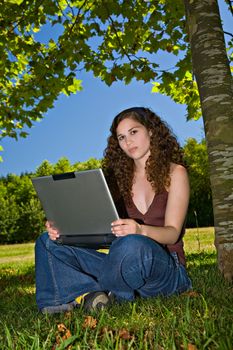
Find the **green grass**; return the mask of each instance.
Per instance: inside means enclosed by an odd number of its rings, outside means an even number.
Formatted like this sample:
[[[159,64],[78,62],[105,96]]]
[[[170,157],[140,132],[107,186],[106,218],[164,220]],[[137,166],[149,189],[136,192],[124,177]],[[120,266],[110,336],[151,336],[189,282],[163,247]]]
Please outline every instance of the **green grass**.
[[[106,349],[123,350],[130,349],[181,350],[208,349],[233,350],[233,344],[233,286],[225,281],[219,273],[216,264],[216,255],[213,242],[214,236],[212,227],[196,230],[188,230],[185,239],[185,246],[187,257],[187,266],[189,274],[193,282],[193,292],[167,298],[153,298],[145,300],[139,299],[132,303],[127,302],[120,305],[115,305],[105,311],[92,315],[96,324],[88,327],[84,325],[88,315],[79,310],[69,313],[52,316],[46,316],[38,313],[35,302],[35,298],[33,244],[0,246],[0,267],[1,271],[0,284],[0,350],[23,349],[49,349],[53,350],[72,349],[102,350]],[[59,330],[59,324],[65,325],[64,331]]]

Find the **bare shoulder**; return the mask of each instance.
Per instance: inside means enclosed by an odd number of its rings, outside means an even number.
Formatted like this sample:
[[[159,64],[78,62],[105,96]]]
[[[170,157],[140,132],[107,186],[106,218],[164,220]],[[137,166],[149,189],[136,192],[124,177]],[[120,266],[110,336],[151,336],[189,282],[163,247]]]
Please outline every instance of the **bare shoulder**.
[[[189,181],[187,170],[184,166],[177,164],[172,163],[171,166],[170,172],[170,176],[171,180],[169,190],[169,194],[174,194],[177,199],[178,193],[182,193],[182,197],[185,193],[188,196],[190,190],[190,186]]]
[[[174,178],[187,178],[188,176],[187,171],[185,167],[179,164],[171,163],[170,169],[170,173],[171,179]]]
[[[166,189],[169,193],[172,192],[177,192],[177,188],[182,188],[184,187],[188,189],[189,187],[189,180],[187,171],[185,167],[179,164],[171,163],[170,168],[170,186]]]
[[[174,184],[180,184],[180,185],[185,183],[188,184],[189,182],[187,169],[182,165],[173,163],[171,163],[170,173],[171,179],[171,185]]]

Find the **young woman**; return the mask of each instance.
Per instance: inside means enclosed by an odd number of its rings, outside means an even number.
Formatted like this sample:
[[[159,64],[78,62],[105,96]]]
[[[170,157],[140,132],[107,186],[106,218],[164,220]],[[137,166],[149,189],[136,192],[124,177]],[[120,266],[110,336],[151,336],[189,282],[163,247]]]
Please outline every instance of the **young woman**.
[[[101,308],[108,304],[113,298],[117,301],[127,300],[132,301],[137,296],[146,298],[160,295],[167,296],[185,291],[191,288],[191,282],[186,272],[182,238],[184,234],[184,225],[189,199],[189,184],[187,172],[183,164],[182,151],[177,141],[165,123],[154,113],[149,108],[135,107],[123,111],[117,115],[113,121],[103,162],[103,169],[110,179],[109,184],[116,202],[122,198],[127,212],[127,217],[112,222],[112,232],[116,237],[111,246],[107,255],[92,249],[88,249],[56,244],[55,240],[59,236],[59,232],[47,222],[46,226],[48,232],[38,238],[36,244],[36,298],[39,309],[43,312],[52,313],[71,310],[82,302],[87,309]]]

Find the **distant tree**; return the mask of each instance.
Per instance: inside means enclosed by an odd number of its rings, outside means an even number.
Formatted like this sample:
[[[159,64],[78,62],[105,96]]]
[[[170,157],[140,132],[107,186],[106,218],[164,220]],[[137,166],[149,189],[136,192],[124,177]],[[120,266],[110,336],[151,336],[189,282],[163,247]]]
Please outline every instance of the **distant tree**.
[[[18,228],[18,224],[17,224],[19,216],[19,213],[18,206],[15,200],[14,196],[8,196],[8,195],[6,183],[2,178],[0,181],[0,243],[5,243],[10,241],[10,237],[16,232]]]
[[[33,241],[40,233],[44,226],[44,215],[40,204],[32,185],[29,175],[18,176],[16,175],[9,175],[4,179],[0,179],[0,243],[12,243],[29,241]]]
[[[74,169],[80,171],[92,169],[101,168],[101,160],[98,160],[94,158],[91,158],[87,160],[87,161],[75,163],[73,166]]]
[[[34,241],[45,229],[45,215],[41,207],[41,205],[37,197],[35,198],[33,197],[25,203],[23,203],[18,207],[19,211],[19,216],[17,221],[18,229],[10,238],[12,242],[23,242]]]
[[[15,242],[15,240],[11,238],[14,237],[18,230],[19,209],[19,208],[13,197],[9,198],[5,198],[1,197],[0,200],[0,243],[6,243]]]
[[[210,180],[208,157],[205,139],[199,143],[193,138],[187,139],[183,148],[184,152],[185,160],[188,166],[189,175],[191,192],[190,197],[190,203],[188,212],[187,223],[187,227],[206,226],[213,226],[214,223],[213,214],[212,198]]]
[[[72,165],[71,165],[69,160],[65,157],[63,157],[58,160],[58,161],[54,166],[53,172],[54,174],[58,174],[62,173],[69,172],[73,171],[73,169]]]
[[[37,168],[35,174],[35,176],[44,176],[52,174],[54,170],[54,167],[48,160],[44,160]]]

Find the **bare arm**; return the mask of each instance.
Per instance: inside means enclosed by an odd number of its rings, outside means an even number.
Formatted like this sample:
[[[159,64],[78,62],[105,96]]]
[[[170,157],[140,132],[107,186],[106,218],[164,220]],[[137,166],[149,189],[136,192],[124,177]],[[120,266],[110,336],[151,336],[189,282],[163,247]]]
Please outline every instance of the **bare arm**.
[[[118,237],[134,233],[141,234],[149,237],[153,239],[162,244],[173,244],[177,241],[181,231],[185,218],[187,211],[189,200],[189,182],[187,172],[183,166],[179,165],[173,165],[171,172],[171,180],[168,197],[167,205],[165,215],[165,220],[164,227],[159,227],[144,225],[139,225],[135,220],[131,219],[123,219],[117,220],[113,222],[112,231]]]

